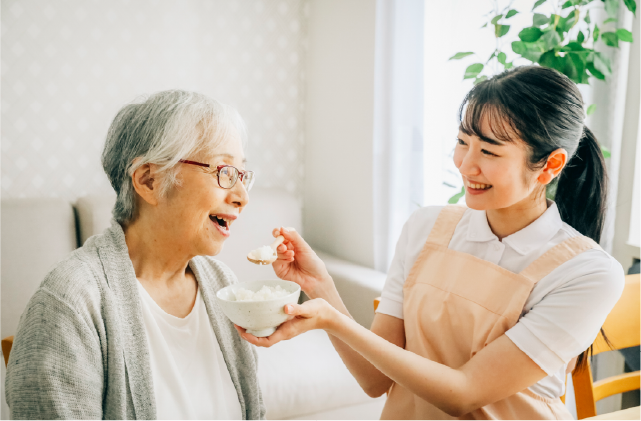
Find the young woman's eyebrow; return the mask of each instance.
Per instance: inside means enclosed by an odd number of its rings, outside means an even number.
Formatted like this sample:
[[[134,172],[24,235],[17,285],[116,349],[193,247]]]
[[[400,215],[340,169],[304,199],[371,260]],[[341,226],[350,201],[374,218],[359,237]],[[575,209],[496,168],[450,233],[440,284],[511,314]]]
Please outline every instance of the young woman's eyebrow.
[[[503,146],[504,144],[504,142],[491,138],[482,135],[478,135],[479,139],[487,143],[498,146]]]

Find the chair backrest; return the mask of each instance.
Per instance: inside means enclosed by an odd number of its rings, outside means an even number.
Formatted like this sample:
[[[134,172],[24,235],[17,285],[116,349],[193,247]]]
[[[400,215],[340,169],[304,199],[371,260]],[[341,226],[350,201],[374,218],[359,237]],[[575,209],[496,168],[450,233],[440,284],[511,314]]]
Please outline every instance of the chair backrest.
[[[77,247],[76,227],[73,208],[69,202],[60,198],[27,198],[23,199],[2,199],[1,204],[2,234],[1,299],[1,321],[0,338],[15,334],[21,316],[29,300],[44,279],[47,273],[61,260]]]
[[[10,337],[3,338],[1,342],[2,353],[3,353],[5,363],[5,367],[8,365],[9,357],[12,348],[14,336],[8,336]]]
[[[612,346],[611,348],[600,333],[593,345],[593,356],[603,352],[621,349],[640,345],[640,319],[639,315],[641,310],[640,287],[640,274],[626,276],[626,283],[622,296],[608,316],[603,326],[606,335]],[[602,399],[616,394],[639,389],[640,385],[640,372],[627,373],[593,382],[591,367],[588,360],[587,367],[575,369],[572,375],[575,394],[577,413],[578,419],[596,416],[596,402]]]

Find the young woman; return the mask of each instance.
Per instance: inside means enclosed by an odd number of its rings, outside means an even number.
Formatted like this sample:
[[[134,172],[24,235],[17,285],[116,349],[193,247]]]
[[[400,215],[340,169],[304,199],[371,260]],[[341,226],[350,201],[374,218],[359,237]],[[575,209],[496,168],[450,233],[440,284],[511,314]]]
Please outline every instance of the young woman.
[[[297,282],[312,300],[300,305],[286,306],[285,311],[294,317],[268,338],[255,338],[237,327],[244,340],[264,347],[313,329],[326,329],[347,367],[369,395],[378,396],[390,391],[382,419],[448,419],[454,417],[482,419],[559,419],[571,417],[559,398],[564,394],[565,370],[595,339],[605,319],[623,291],[624,277],[621,265],[598,246],[604,220],[606,177],[602,154],[594,136],[584,124],[583,101],[575,84],[555,70],[532,66],[512,69],[473,87],[460,109],[461,121],[454,158],[466,187],[466,207],[457,206],[421,208],[412,215],[402,231],[371,332],[352,321],[321,261],[296,232],[280,228],[273,233],[286,236],[274,268],[281,278]],[[556,203],[546,199],[546,189],[556,187]]]

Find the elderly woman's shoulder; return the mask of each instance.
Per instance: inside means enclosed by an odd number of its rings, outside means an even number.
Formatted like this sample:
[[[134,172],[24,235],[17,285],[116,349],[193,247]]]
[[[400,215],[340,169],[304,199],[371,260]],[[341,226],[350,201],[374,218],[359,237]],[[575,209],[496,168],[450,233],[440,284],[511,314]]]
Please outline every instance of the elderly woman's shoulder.
[[[194,258],[193,257],[191,266],[202,281],[211,282],[214,288],[218,289],[238,282],[236,275],[233,272],[225,263],[210,256],[198,256]]]
[[[97,251],[90,248],[81,247],[73,252],[55,266],[46,276],[36,293],[45,294],[75,308],[79,305],[86,304],[89,302],[98,302],[101,300],[102,280],[98,274],[95,267],[95,263],[99,263]]]

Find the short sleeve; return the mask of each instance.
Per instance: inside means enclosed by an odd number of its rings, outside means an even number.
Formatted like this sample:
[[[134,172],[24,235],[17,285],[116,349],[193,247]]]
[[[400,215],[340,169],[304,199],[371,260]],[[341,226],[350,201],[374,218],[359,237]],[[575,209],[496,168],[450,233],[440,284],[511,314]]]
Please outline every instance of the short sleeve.
[[[381,296],[381,301],[375,313],[387,314],[403,320],[403,287],[408,274],[422,249],[442,207],[431,206],[418,209],[412,214],[403,227],[395,251]]]
[[[587,349],[596,338],[606,318],[622,294],[625,281],[623,269],[616,260],[601,250],[591,250],[585,252],[555,269],[548,277],[562,277],[563,281],[555,284],[560,286],[552,290],[530,309],[506,334],[515,344],[549,375],[554,374],[572,359]]]

